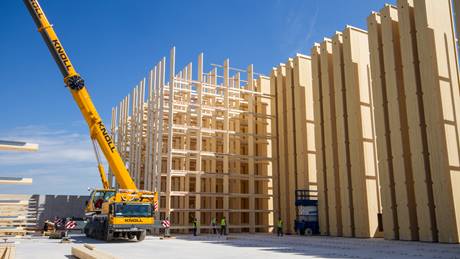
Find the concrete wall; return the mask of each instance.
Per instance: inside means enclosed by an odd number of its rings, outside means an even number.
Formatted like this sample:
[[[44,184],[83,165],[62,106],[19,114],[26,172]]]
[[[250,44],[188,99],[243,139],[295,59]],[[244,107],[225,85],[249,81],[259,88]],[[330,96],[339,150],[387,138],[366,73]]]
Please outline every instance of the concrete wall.
[[[65,195],[33,195],[33,197],[37,202],[36,212],[37,214],[37,228],[41,229],[45,220],[52,220],[56,217],[66,218],[67,217],[71,217],[84,218],[84,213],[85,203],[89,198],[89,196]]]

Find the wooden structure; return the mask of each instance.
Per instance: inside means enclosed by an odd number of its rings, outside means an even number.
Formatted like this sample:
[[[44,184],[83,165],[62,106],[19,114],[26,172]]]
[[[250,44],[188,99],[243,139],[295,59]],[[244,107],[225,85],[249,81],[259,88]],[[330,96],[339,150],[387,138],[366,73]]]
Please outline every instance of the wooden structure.
[[[337,32],[332,39],[325,39],[322,43],[314,45],[312,49],[312,61],[315,131],[315,139],[317,155],[316,163],[318,184],[319,215],[320,231],[322,235],[365,237],[375,237],[381,235],[381,225],[379,228],[379,218],[381,211],[374,125],[372,91],[370,87],[370,66],[367,33],[362,30],[349,26],[341,33]]]
[[[270,101],[274,122],[270,127],[274,137],[272,146],[274,189],[274,206],[276,219],[280,218],[287,223],[283,225],[285,233],[295,233],[293,223],[296,218],[297,213],[295,205],[295,190],[317,190],[316,177],[316,156],[313,102],[313,95],[311,65],[311,58],[297,53],[295,57],[273,69],[271,76],[271,95],[275,97]]]
[[[373,13],[368,19],[370,35],[369,41],[371,46],[372,72],[377,128],[379,167],[382,184],[383,217],[386,239],[434,241],[459,243],[460,217],[460,194],[458,190],[460,179],[457,175],[460,167],[459,120],[460,98],[458,72],[458,65],[451,0],[398,0],[398,7],[387,5],[378,13]]]
[[[116,144],[136,183],[141,188],[160,192],[160,219],[170,218],[173,230],[188,231],[194,218],[199,222],[199,229],[211,229],[211,221],[214,217],[219,221],[222,217],[226,218],[230,231],[241,232],[269,231],[273,223],[273,189],[271,155],[271,99],[269,78],[260,75],[256,78],[252,64],[245,70],[231,68],[228,58],[223,65],[212,65],[211,71],[205,72],[203,64],[203,54],[199,54],[194,78],[192,62],[176,73],[175,54],[175,47],[170,52],[169,76],[166,75],[166,58],[162,59],[150,72],[148,80],[143,80],[134,89],[131,95],[126,96],[117,107],[113,108],[112,131]]]
[[[30,232],[35,231],[34,227],[36,226],[36,209],[35,209],[37,201],[30,195],[18,195],[0,194],[0,235],[24,235]]]

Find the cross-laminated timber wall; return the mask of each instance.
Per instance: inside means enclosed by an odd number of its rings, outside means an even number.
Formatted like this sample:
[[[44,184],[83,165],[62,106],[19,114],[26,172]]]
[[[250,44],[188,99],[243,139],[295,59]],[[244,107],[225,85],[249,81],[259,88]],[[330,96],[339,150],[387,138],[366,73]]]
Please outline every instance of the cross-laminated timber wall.
[[[256,80],[252,65],[246,70],[231,69],[228,58],[222,66],[215,65],[207,74],[203,70],[203,54],[198,56],[197,77],[193,78],[191,63],[178,73],[175,72],[175,48],[171,52],[168,83],[166,83],[166,59],[162,60],[150,73],[149,80],[144,80],[113,110],[112,131],[116,144],[134,179],[139,188],[160,191],[160,213],[157,218],[163,219],[169,217],[172,223],[172,229],[187,231],[191,226],[192,219],[196,218],[201,229],[210,229],[211,219],[226,216],[230,231],[269,231],[273,225],[273,190],[271,162],[271,99],[269,78],[259,75]],[[147,100],[143,96],[148,91]]]
[[[377,128],[380,177],[382,181],[383,214],[385,237],[389,239],[396,239],[449,242],[459,243],[460,218],[459,211],[460,200],[458,171],[460,165],[459,148],[459,115],[460,101],[458,71],[451,0],[400,0],[397,7],[387,5],[378,13],[373,13],[368,19],[370,35],[374,97],[377,104],[375,110],[377,120],[380,123]]]
[[[313,107],[313,94],[311,74],[311,57],[298,54],[293,58],[273,69],[271,76],[271,93],[273,97],[271,106],[275,121],[272,125],[272,130],[274,137],[272,146],[274,187],[274,207],[276,219],[280,218],[287,223],[283,225],[285,233],[295,233],[293,223],[297,215],[295,204],[295,189],[317,191],[316,178],[316,156]]]
[[[381,210],[375,139],[375,130],[373,114],[373,105],[370,75],[370,66],[367,33],[354,27],[347,27],[343,33],[337,33],[332,39],[326,39],[320,44],[316,44],[312,49],[312,61],[316,148],[317,152],[317,167],[320,233],[325,235],[367,237],[373,237],[381,235],[378,220]]]

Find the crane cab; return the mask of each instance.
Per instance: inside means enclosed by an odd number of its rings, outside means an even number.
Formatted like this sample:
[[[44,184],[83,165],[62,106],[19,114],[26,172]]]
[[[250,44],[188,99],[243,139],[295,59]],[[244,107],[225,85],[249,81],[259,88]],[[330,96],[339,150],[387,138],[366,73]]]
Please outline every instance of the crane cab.
[[[112,189],[97,189],[92,191],[90,195],[90,198],[86,203],[85,213],[94,213],[98,214],[102,213],[106,213],[108,212],[109,204],[108,202],[114,199],[116,195],[116,191]]]

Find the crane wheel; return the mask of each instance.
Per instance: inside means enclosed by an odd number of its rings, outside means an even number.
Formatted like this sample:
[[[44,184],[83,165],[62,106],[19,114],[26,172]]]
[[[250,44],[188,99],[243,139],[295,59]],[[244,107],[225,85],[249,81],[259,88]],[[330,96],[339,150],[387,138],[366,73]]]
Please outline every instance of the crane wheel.
[[[127,234],[128,239],[130,239],[130,240],[134,239],[135,235],[136,234],[130,233]]]
[[[140,231],[142,232],[138,232],[136,235],[137,241],[143,241],[145,239],[146,235],[146,231]]]

